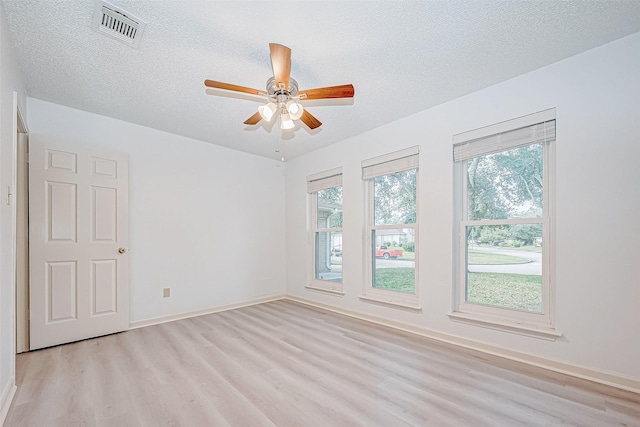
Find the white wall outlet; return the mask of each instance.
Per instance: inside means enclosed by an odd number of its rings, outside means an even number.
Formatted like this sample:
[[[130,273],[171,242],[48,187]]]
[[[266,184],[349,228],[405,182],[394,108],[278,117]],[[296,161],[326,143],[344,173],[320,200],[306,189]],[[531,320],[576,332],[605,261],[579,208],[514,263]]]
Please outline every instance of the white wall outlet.
[[[163,288],[163,298],[171,297],[170,296],[170,288]]]

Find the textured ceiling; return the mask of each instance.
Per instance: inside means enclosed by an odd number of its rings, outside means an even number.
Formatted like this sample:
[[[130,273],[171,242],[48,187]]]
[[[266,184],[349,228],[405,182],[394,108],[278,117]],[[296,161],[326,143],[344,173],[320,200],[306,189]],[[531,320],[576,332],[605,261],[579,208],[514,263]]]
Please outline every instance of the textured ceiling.
[[[29,96],[255,154],[278,159],[275,148],[279,143],[289,159],[622,37],[640,31],[640,1],[448,1],[444,2],[384,1],[310,1],[278,2],[262,1],[114,0],[110,2],[149,23],[137,50],[91,30],[93,0],[2,0]],[[268,45],[272,41],[292,48],[292,75],[303,89],[352,83],[355,87],[355,99],[350,103],[309,101],[307,107],[324,125],[313,132],[301,124],[281,135],[278,126],[246,126],[241,123],[256,111],[261,99],[205,90],[203,80],[209,79],[262,89],[271,73]]]

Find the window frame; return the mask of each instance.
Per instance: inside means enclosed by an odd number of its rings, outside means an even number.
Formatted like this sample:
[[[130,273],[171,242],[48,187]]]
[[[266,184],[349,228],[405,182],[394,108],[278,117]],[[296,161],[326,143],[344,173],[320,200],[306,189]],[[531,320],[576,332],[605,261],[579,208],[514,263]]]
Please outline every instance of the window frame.
[[[454,159],[454,213],[454,307],[449,316],[454,320],[546,339],[554,339],[562,334],[555,329],[555,236],[553,219],[555,215],[555,137],[523,145],[527,146],[541,142],[543,149],[543,180],[542,213],[541,217],[473,220],[468,220],[468,199],[467,162],[475,158],[498,152],[504,152],[518,147],[506,147],[499,150],[480,152],[461,160]],[[513,225],[516,224],[540,224],[542,228],[542,240],[545,245],[542,252],[542,302],[541,313],[537,313],[467,302],[466,297],[467,242],[466,227],[488,225]],[[551,109],[462,134],[454,136],[454,147],[479,138],[502,134],[514,130],[555,120],[555,109]]]
[[[385,304],[393,307],[411,310],[421,310],[419,303],[419,220],[419,145],[371,159],[366,160],[362,162],[364,190],[366,205],[365,213],[366,219],[364,233],[364,265],[366,269],[365,280],[363,287],[363,293],[360,297],[361,300]],[[373,287],[373,270],[375,266],[375,243],[372,238],[374,230],[382,229],[412,229],[414,238],[414,293],[407,293],[399,291],[381,289]],[[408,224],[393,224],[375,225],[375,192],[374,181],[376,177],[389,175],[410,170],[416,170],[416,219],[414,223]],[[375,176],[368,176],[364,170],[369,167],[376,168]]]
[[[309,232],[310,260],[308,270],[308,278],[306,288],[312,291],[318,291],[338,295],[344,295],[343,289],[344,271],[344,263],[340,282],[318,279],[316,269],[317,265],[316,240],[316,234],[323,232],[336,232],[343,233],[343,227],[318,227],[318,192],[329,188],[342,187],[342,167],[338,167],[330,170],[314,174],[307,177],[307,190],[309,201],[309,224],[308,228]],[[344,251],[341,256],[344,260]]]

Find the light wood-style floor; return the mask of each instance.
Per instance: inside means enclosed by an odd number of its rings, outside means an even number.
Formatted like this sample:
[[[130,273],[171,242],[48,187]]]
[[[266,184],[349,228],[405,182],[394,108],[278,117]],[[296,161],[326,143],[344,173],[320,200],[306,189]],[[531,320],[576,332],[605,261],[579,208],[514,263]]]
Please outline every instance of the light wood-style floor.
[[[19,355],[17,359],[17,391],[4,427],[22,426],[323,426],[548,426],[565,425],[588,426],[640,426],[640,395],[634,394],[455,347],[289,301],[279,301],[163,324]]]

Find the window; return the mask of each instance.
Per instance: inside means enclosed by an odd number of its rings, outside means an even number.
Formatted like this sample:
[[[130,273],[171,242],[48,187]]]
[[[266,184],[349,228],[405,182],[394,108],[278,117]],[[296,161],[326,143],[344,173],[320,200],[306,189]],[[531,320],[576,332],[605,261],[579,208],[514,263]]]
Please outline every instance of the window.
[[[555,109],[542,112],[474,131],[454,137],[454,156],[456,175],[457,237],[456,312],[454,317],[501,325],[506,329],[530,329],[529,334],[536,335],[540,330],[543,336],[553,327],[552,308],[552,285],[551,254],[553,250],[553,237],[550,227],[553,175],[553,144],[555,140]]]
[[[343,219],[342,196],[342,169],[338,168],[311,176],[307,178],[308,192],[310,194],[312,242],[312,264],[311,283],[307,288],[338,293],[342,293],[342,223]]]
[[[365,293],[361,298],[413,308],[418,308],[417,269],[417,211],[418,147],[413,147],[408,149],[362,162],[362,171],[365,182],[368,202],[368,225],[366,237],[368,275]]]

